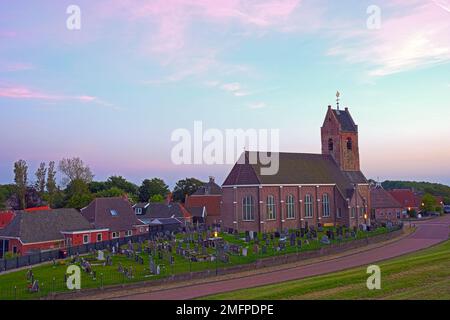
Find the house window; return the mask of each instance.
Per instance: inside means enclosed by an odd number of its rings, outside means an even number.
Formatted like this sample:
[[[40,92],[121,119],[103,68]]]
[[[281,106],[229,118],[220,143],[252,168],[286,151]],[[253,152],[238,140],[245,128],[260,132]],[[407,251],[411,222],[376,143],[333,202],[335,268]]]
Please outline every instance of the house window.
[[[113,232],[112,234],[112,238],[115,239],[115,238],[119,238],[119,233],[117,232]]]
[[[135,212],[137,215],[141,215],[142,213],[142,208],[137,208],[136,207]]]
[[[330,138],[328,141],[328,149],[329,151],[333,151],[334,146],[333,144],[333,140]]]
[[[267,219],[270,220],[275,220],[276,218],[276,209],[275,205],[274,196],[273,195],[269,195],[267,198],[267,202],[266,206],[267,210]]]
[[[342,209],[341,208],[337,208],[337,218],[341,218],[342,216]]]
[[[102,240],[102,233],[98,233],[97,236],[97,242],[101,242]]]
[[[347,141],[346,145],[347,143],[347,148],[348,150],[352,150],[352,141],[351,137],[349,137],[348,136]]]
[[[243,198],[242,203],[243,220],[246,221],[253,221],[254,219],[253,201],[253,197],[250,195],[248,195]]]
[[[360,207],[359,210],[359,217],[363,217],[365,209],[364,207]]]
[[[295,217],[295,200],[293,195],[291,194],[290,193],[287,197],[286,203],[287,215],[287,219],[294,219]]]
[[[397,211],[397,219],[400,219],[401,218],[401,214],[400,211]]]
[[[323,194],[322,204],[323,208],[323,217],[329,217],[330,215],[330,209],[329,196],[326,192],[325,194]]]
[[[127,230],[125,233],[125,237],[129,237],[132,236],[132,230]]]
[[[353,207],[351,209],[351,218],[355,218],[356,214],[356,209],[357,208]]]
[[[305,197],[305,217],[308,218],[312,218],[313,216],[313,208],[312,197],[310,194],[306,194]]]
[[[83,244],[88,244],[89,242],[89,235],[85,234],[83,236]]]

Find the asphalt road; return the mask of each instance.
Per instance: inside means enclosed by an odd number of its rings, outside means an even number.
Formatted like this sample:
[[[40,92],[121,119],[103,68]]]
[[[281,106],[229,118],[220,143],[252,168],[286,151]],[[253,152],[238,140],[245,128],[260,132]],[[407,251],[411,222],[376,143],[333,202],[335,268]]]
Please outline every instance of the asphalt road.
[[[357,253],[350,255],[278,271],[268,273],[264,273],[233,279],[158,291],[140,294],[124,296],[118,299],[137,300],[176,300],[191,299],[214,294],[271,284],[325,274],[351,268],[370,264],[423,249],[432,246],[449,238],[450,214],[446,216],[430,220],[415,223],[417,228],[415,232],[397,241],[384,246]]]

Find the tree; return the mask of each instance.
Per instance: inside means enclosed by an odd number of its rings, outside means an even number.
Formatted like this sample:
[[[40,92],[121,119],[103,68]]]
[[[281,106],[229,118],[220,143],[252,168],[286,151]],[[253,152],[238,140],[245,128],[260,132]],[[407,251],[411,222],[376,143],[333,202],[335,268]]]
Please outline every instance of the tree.
[[[108,189],[115,188],[121,189],[127,193],[132,194],[137,194],[138,190],[138,186],[128,181],[124,178],[121,176],[112,176],[107,179],[107,180],[105,184]]]
[[[48,166],[46,187],[48,194],[48,203],[52,208],[55,204],[55,195],[58,190],[56,182],[56,176],[55,163],[54,161],[50,161]]]
[[[24,160],[20,160],[14,163],[14,172],[15,176],[14,180],[16,185],[16,190],[19,201],[20,207],[20,209],[26,209],[26,202],[27,180],[27,173],[28,167],[25,161]]]
[[[164,198],[169,192],[169,188],[162,179],[156,178],[150,179],[152,180],[146,179],[144,180],[139,188],[139,201],[143,202],[147,202],[153,196],[158,194],[163,196]]]
[[[91,171],[89,167],[83,163],[83,161],[79,158],[73,158],[69,159],[63,158],[59,163],[58,169],[66,176],[62,180],[63,185],[67,185],[75,180],[80,180],[86,183],[86,184],[91,182],[94,176]]]
[[[434,211],[436,206],[436,200],[434,196],[428,193],[422,197],[422,202],[421,207],[424,211],[429,212]]]
[[[112,187],[112,188],[105,190],[103,190],[99,192],[94,194],[94,196],[95,198],[104,197],[108,198],[113,197],[122,197],[126,192],[116,187]]]
[[[184,203],[186,195],[191,195],[199,189],[204,183],[201,181],[195,178],[185,178],[187,179],[180,180],[177,182],[175,187],[173,191],[173,200],[175,201],[179,201]]]
[[[36,191],[40,193],[41,195],[45,192],[46,182],[46,174],[47,170],[45,166],[45,162],[41,162],[40,165],[35,174],[36,178],[35,187]]]
[[[163,203],[165,199],[162,195],[158,194],[151,196],[150,201],[150,202],[155,203]]]
[[[82,179],[76,179],[72,181],[67,187],[65,191],[66,195],[66,207],[80,209],[86,206],[93,200],[93,196],[89,190],[88,184]]]

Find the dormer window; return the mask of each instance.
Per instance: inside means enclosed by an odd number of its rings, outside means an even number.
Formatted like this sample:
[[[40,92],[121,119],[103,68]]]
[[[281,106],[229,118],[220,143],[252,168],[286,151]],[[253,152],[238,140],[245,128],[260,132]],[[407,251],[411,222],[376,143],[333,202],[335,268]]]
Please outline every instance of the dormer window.
[[[333,144],[333,140],[330,138],[328,141],[328,149],[329,151],[333,151],[334,146]]]
[[[135,214],[138,215],[142,215],[142,208],[138,207],[140,208],[135,208]]]
[[[348,137],[347,140],[347,148],[348,150],[352,150],[352,141],[351,137]]]
[[[118,216],[119,215],[117,211],[113,209],[111,209],[110,212],[112,216]]]

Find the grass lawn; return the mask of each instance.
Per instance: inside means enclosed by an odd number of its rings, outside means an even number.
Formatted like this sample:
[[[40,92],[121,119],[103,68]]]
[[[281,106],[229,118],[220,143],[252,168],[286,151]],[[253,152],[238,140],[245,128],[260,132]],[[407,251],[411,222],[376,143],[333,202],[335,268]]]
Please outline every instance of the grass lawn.
[[[369,276],[366,272],[366,266],[340,272],[277,284],[236,291],[202,298],[203,299],[227,299],[231,300],[248,299],[273,300],[286,299],[435,299],[450,300],[450,240],[434,247],[411,254],[379,263],[381,270],[381,290],[367,290],[366,281]]]
[[[103,266],[102,262],[96,260],[92,254],[84,257],[91,260],[92,268],[96,273],[96,279],[82,271],[81,285],[82,289],[129,283],[141,281],[149,281],[169,276],[173,274],[185,273],[225,267],[234,265],[250,263],[260,258],[318,249],[325,245],[316,240],[309,240],[309,244],[302,240],[303,244],[300,249],[296,246],[291,246],[287,240],[286,249],[282,252],[277,252],[273,245],[268,246],[265,254],[253,252],[254,240],[247,244],[244,239],[244,234],[237,236],[222,233],[218,235],[228,243],[249,247],[247,257],[239,254],[230,254],[230,259],[228,263],[217,261],[191,262],[184,257],[175,253],[173,248],[174,266],[170,265],[170,254],[165,254],[163,258],[154,257],[155,264],[161,265],[161,275],[152,275],[149,270],[149,256],[145,253],[141,253],[144,263],[140,264],[131,259],[119,254],[112,256],[113,266]],[[57,261],[56,265],[50,264],[32,267],[35,280],[39,281],[40,293],[29,293],[27,286],[31,284],[26,278],[27,270],[21,270],[8,273],[0,274],[0,300],[15,299],[35,299],[53,292],[62,292],[67,290],[64,278],[67,267],[71,264],[70,259]],[[386,228],[379,228],[370,232],[357,231],[356,239],[369,237],[387,232]],[[125,268],[133,267],[133,278],[128,278],[118,271],[119,263]],[[214,254],[216,249],[208,248],[208,254]],[[178,241],[183,239],[183,233],[176,236]],[[318,233],[318,238],[325,234],[326,230]],[[260,234],[260,249],[263,242]],[[342,241],[353,241],[352,237]],[[181,245],[186,249],[187,245],[185,242]],[[139,245],[135,244],[136,251]],[[336,243],[337,239],[331,242]],[[191,244],[191,249],[195,246]],[[109,253],[105,252],[105,256]]]

